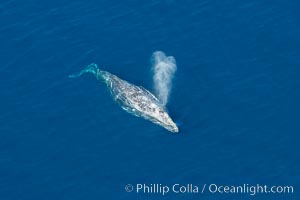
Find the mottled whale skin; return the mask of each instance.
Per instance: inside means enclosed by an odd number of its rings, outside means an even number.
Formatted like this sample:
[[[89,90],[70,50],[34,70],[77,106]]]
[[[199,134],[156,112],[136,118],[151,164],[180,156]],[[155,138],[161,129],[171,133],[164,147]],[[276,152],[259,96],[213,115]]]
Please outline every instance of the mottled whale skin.
[[[138,117],[141,117],[154,123],[159,125],[174,133],[180,132],[177,126],[173,121],[168,114],[166,109],[153,94],[144,88],[143,87],[134,85],[106,71],[103,71],[98,68],[97,64],[92,63],[78,73],[68,76],[71,78],[75,78],[80,76],[84,73],[91,73],[95,75],[98,80],[105,82],[112,96],[117,103],[126,111]]]

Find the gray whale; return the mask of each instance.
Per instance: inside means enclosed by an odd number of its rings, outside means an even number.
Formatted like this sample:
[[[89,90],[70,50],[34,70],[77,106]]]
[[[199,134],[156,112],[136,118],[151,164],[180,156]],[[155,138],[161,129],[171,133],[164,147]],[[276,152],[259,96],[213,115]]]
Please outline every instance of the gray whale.
[[[97,79],[104,82],[107,86],[112,96],[117,103],[126,111],[138,117],[141,117],[163,127],[169,131],[176,133],[180,131],[169,115],[166,109],[153,94],[144,88],[143,87],[134,85],[106,71],[103,71],[98,68],[97,64],[92,63],[83,69],[78,73],[69,75],[70,78],[75,78],[80,76],[85,73],[90,73],[94,74]]]

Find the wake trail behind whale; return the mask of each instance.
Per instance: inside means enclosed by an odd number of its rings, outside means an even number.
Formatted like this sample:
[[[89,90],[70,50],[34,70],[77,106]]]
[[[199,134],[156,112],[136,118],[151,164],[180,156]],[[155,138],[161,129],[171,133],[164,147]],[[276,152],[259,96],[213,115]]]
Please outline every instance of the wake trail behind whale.
[[[153,76],[154,88],[156,96],[164,106],[167,104],[169,95],[170,95],[171,90],[172,86],[172,80],[176,71],[177,68],[175,58],[172,56],[166,56],[164,52],[160,51],[157,51],[153,53],[152,58],[152,69],[154,74]]]

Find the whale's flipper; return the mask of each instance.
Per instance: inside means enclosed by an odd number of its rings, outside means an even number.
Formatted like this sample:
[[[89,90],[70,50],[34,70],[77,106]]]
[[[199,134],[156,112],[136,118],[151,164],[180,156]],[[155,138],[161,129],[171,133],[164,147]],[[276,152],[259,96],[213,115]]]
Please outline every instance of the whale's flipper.
[[[96,77],[99,70],[99,68],[97,64],[93,63],[89,65],[83,69],[78,73],[75,73],[68,76],[70,78],[75,78],[80,76],[85,73],[89,73],[87,72],[94,74]]]

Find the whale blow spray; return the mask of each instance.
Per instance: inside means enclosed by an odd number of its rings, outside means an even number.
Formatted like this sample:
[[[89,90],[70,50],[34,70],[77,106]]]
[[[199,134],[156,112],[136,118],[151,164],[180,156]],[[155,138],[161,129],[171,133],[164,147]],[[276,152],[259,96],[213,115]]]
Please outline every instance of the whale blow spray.
[[[164,106],[167,104],[169,95],[170,95],[171,90],[172,86],[172,80],[176,71],[177,68],[175,58],[172,56],[166,56],[164,52],[160,51],[157,51],[153,53],[152,58],[152,62],[153,66],[152,69],[154,74],[153,78],[154,86],[155,93],[157,97]]]

